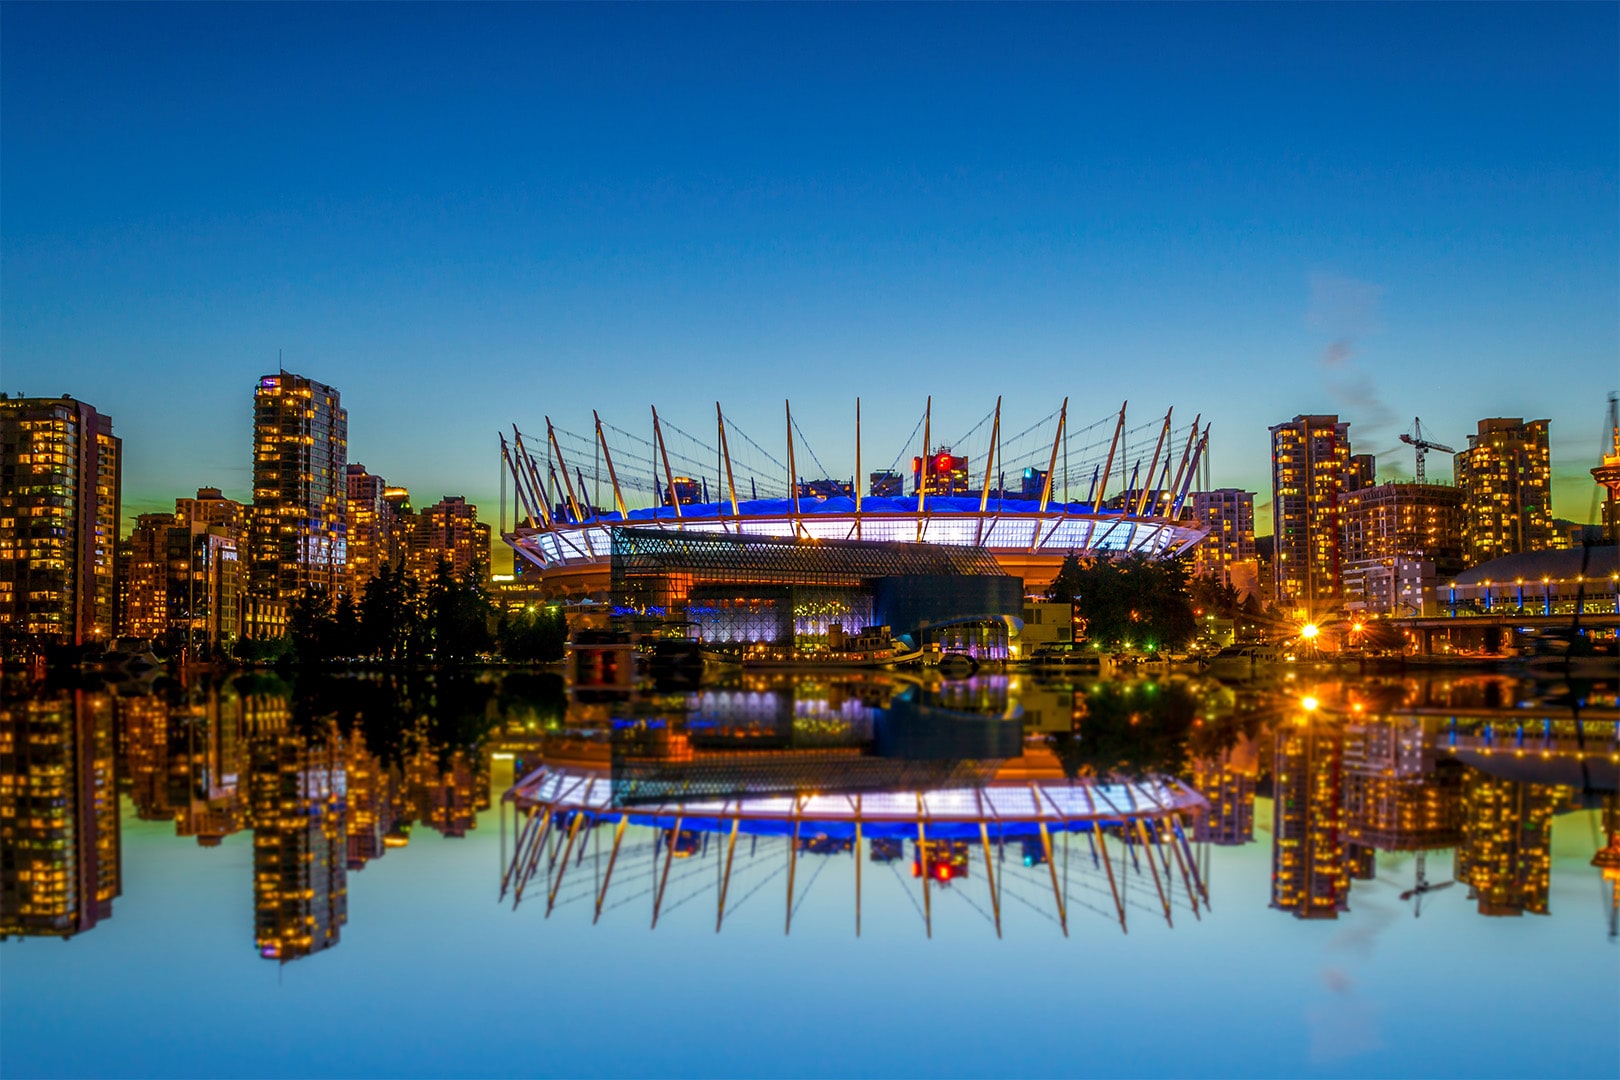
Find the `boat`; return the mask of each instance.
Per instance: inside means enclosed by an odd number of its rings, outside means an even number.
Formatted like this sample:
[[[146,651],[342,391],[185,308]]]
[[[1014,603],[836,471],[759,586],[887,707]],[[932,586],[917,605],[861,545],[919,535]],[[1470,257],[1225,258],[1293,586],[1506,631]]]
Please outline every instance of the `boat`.
[[[1103,665],[1103,659],[1100,653],[1048,647],[1042,647],[1036,649],[1030,656],[1021,661],[1022,666],[1037,670],[1081,670],[1089,672],[1099,671]]]
[[[119,637],[112,640],[105,651],[87,656],[82,665],[87,669],[109,674],[133,675],[137,676],[150,672],[155,673],[162,670],[164,662],[157,657],[150,639],[134,637]]]
[[[1209,666],[1211,672],[1217,675],[1223,674],[1244,675],[1250,674],[1260,667],[1277,663],[1283,660],[1283,654],[1275,647],[1260,643],[1249,643],[1224,647],[1210,659]]]

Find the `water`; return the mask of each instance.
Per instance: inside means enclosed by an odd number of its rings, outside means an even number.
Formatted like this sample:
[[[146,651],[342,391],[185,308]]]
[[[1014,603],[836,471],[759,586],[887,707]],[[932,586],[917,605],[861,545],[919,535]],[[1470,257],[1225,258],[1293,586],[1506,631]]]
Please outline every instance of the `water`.
[[[1613,890],[1592,866],[1616,783],[1614,686],[1521,683],[1494,677],[1226,684],[1201,677],[1075,684],[999,675],[928,687],[884,676],[773,677],[622,699],[573,700],[548,676],[231,681],[10,692],[4,701],[5,924],[0,956],[0,1069],[7,1075],[920,1075],[1615,1075],[1620,1069],[1620,953],[1613,934]],[[960,876],[921,892],[914,835],[873,862],[879,825],[866,818],[857,938],[855,861],[833,823],[807,820],[793,854],[791,815],[750,817],[724,876],[729,824],[684,829],[673,853],[647,824],[628,825],[598,923],[591,921],[615,830],[579,829],[560,883],[545,856],[519,907],[497,899],[522,821],[500,795],[541,764],[596,776],[642,820],[683,800],[820,794],[875,807],[896,777],[914,788],[1007,790],[1014,773],[1056,793],[1182,781],[1216,803],[1201,830],[1185,818],[1187,847],[1127,848],[1116,825],[1101,833],[1122,896],[1117,906],[1087,823],[1052,822],[1050,865],[1038,838],[988,827],[999,892],[988,889],[982,844],[931,848],[931,870],[965,851]],[[1418,845],[1431,886],[1414,918]],[[1295,917],[1311,894],[1324,918]],[[1164,882],[1148,876],[1148,851],[1159,855]]]

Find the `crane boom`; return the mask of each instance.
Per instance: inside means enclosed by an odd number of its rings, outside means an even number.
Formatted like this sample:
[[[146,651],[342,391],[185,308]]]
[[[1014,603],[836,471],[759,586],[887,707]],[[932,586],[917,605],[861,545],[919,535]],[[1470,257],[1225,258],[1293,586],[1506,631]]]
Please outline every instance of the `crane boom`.
[[[1426,483],[1425,462],[1426,452],[1431,449],[1447,453],[1456,453],[1452,447],[1425,438],[1421,425],[1421,418],[1414,418],[1412,431],[1401,435],[1399,440],[1414,447],[1416,462],[1416,482],[1420,484]]]

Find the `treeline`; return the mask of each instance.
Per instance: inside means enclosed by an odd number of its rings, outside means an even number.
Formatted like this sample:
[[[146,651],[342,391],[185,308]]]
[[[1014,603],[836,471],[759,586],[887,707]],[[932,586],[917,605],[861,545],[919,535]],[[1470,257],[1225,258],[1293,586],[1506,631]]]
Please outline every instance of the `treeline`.
[[[1073,603],[1084,624],[1084,638],[1109,650],[1161,651],[1182,649],[1195,637],[1198,627],[1185,563],[1179,559],[1154,560],[1138,553],[1119,559],[1069,557],[1062,566],[1050,592],[1053,600]]]
[[[429,663],[454,665],[497,659],[523,663],[549,662],[562,658],[567,637],[567,621],[559,607],[540,605],[514,613],[500,612],[489,593],[484,568],[478,565],[458,577],[447,562],[441,562],[425,589],[398,569],[386,568],[373,578],[358,601],[348,593],[335,600],[325,589],[313,589],[298,597],[290,613],[288,635],[281,641],[242,641],[236,651],[241,660],[289,663],[307,667],[357,661],[402,665]]]

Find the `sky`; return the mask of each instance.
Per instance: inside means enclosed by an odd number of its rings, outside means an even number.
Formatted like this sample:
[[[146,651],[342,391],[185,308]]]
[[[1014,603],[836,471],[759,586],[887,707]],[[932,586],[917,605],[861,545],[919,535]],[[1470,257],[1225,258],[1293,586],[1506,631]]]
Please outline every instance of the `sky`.
[[[1212,482],[1259,491],[1260,532],[1269,532],[1269,427],[1302,412],[1338,412],[1387,478],[1411,476],[1412,454],[1397,439],[1418,415],[1431,438],[1460,448],[1483,416],[1551,419],[1555,515],[1589,521],[1607,392],[1620,387],[1620,12],[1615,5],[731,6],[3,5],[0,17],[0,390],[82,398],[111,415],[125,445],[125,515],[164,508],[202,484],[249,496],[252,385],[279,365],[338,387],[350,417],[350,457],[426,502],[461,493],[496,515],[500,429],[590,428],[590,413],[640,432],[652,406],[688,431],[709,431],[715,402],[757,439],[781,431],[784,398],[830,473],[852,473],[853,398],[861,395],[867,463],[904,442],[930,394],[939,431],[969,428],[1003,395],[1009,428],[1047,416],[1066,395],[1076,427],[1131,404],[1132,424],[1173,407],[1210,423]]]

